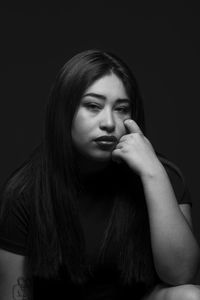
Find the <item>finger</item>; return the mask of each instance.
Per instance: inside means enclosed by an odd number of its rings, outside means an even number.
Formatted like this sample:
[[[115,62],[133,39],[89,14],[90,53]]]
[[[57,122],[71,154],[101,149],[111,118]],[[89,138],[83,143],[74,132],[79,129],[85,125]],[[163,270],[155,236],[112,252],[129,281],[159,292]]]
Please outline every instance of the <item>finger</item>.
[[[135,121],[131,119],[128,119],[124,121],[124,124],[130,133],[138,133],[143,134],[140,128]]]
[[[124,135],[120,138],[119,143],[119,144],[123,142],[126,142],[127,138],[128,140],[129,134],[125,134],[127,135]]]
[[[116,149],[112,151],[112,160],[117,163],[121,163],[122,161],[120,157],[121,152],[120,149]]]
[[[116,145],[115,149],[121,149],[123,147],[123,143],[121,141]]]

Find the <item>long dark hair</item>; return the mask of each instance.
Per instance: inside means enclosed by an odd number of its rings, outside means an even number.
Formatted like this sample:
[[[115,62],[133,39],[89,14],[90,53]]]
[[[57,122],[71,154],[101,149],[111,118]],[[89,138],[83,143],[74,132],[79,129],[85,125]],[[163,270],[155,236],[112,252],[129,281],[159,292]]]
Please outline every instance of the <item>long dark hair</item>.
[[[85,247],[83,234],[80,224],[77,201],[81,189],[71,137],[72,120],[81,98],[86,89],[97,79],[112,72],[122,80],[128,95],[132,102],[132,117],[137,123],[145,134],[145,127],[143,106],[137,83],[131,71],[121,59],[110,53],[94,49],[83,52],[70,59],[62,68],[58,74],[50,93],[49,101],[47,102],[43,138],[40,145],[35,149],[30,157],[10,177],[4,187],[1,211],[3,216],[13,195],[19,196],[23,194],[27,198],[30,211],[30,223],[27,244],[27,255],[33,274],[42,277],[49,277],[58,276],[60,267],[64,266],[70,279],[74,282],[82,284],[87,280],[88,267],[85,261]],[[113,163],[112,167],[117,170],[111,174],[122,174],[118,177],[113,176],[114,180],[119,180],[120,182],[113,208],[102,243],[99,257],[103,259],[111,239],[115,240],[119,244],[118,266],[124,283],[129,285],[132,281],[143,282],[150,286],[157,280],[153,264],[150,242],[148,216],[142,187],[139,177],[131,173],[125,165],[119,166]],[[133,178],[135,183],[134,192],[131,192]]]

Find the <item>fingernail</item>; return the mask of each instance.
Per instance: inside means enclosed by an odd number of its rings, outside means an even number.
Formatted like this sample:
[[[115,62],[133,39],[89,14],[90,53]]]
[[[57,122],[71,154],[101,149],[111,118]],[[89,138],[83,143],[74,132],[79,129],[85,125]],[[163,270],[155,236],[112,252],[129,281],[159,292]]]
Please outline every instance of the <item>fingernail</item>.
[[[130,119],[124,120],[128,123],[131,123],[133,121]]]

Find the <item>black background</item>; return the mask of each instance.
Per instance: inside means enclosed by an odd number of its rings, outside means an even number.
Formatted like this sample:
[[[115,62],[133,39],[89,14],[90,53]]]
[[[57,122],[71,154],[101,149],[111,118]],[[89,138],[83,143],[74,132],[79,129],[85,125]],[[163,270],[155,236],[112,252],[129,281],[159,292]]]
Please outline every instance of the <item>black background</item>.
[[[0,136],[1,140],[0,155],[0,178],[1,182],[24,160],[41,139],[44,114],[44,107],[49,94],[49,90],[59,68],[72,56],[81,51],[92,48],[98,48],[112,51],[124,59],[130,66],[137,78],[143,95],[148,129],[148,136],[155,148],[164,154],[181,168],[186,178],[193,200],[193,206],[192,210],[195,234],[200,242],[200,203],[199,199],[200,145],[199,141],[200,89],[200,12],[196,2],[175,1],[170,5],[168,1],[164,2],[124,1],[92,1],[56,2],[56,6],[49,3],[47,7],[28,2],[22,3],[17,1],[0,7],[0,21],[1,35],[0,40],[1,56],[0,78],[1,82],[0,97]]]

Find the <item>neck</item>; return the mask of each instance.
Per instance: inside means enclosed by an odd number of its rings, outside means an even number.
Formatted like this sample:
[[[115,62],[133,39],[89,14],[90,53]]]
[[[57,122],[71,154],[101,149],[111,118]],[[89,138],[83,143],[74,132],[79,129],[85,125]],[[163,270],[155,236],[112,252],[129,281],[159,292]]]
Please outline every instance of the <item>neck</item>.
[[[110,161],[104,162],[102,162],[92,161],[85,158],[78,157],[76,160],[77,165],[78,169],[80,183],[82,186],[84,192],[88,193],[88,192],[93,194],[99,193],[96,191],[100,190],[102,193],[105,189],[111,178],[108,178],[108,172],[110,168],[109,167],[111,163]]]
[[[83,178],[83,179],[89,177],[97,175],[107,168],[110,164],[110,161],[106,161],[106,162],[91,160],[85,157],[78,156],[76,159],[77,166],[79,171],[80,179]]]
[[[96,211],[96,208],[100,212],[108,213],[109,209],[112,205],[114,199],[113,194],[112,179],[110,175],[110,169],[108,165],[102,167],[82,169],[79,175],[81,186],[81,190],[79,200],[79,206],[82,212],[87,215],[91,213]]]

